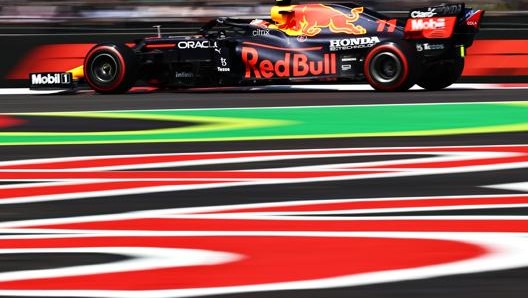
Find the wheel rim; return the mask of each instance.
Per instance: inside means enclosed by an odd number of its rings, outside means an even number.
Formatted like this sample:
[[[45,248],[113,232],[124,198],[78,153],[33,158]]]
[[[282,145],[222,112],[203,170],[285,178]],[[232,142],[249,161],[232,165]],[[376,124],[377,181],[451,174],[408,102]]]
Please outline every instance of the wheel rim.
[[[372,77],[377,81],[381,83],[386,84],[392,83],[398,80],[402,73],[402,63],[396,54],[389,52],[383,52],[376,55],[372,60],[370,66],[370,72]]]
[[[109,84],[113,83],[118,73],[118,63],[116,59],[111,54],[105,53],[101,53],[94,57],[92,61],[91,72],[93,76],[96,81],[102,84]]]

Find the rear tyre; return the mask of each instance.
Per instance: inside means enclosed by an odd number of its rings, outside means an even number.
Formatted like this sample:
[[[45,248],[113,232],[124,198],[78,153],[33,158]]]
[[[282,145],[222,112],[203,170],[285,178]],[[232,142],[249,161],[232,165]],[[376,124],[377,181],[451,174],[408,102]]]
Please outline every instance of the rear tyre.
[[[421,87],[427,90],[433,91],[442,89],[447,87],[451,85],[459,79],[463,71],[464,67],[464,58],[457,58],[455,59],[436,62],[426,67],[426,70],[424,74],[420,79],[417,84]]]
[[[415,56],[411,47],[403,43],[398,43],[391,42],[378,45],[369,51],[365,58],[364,67],[364,72],[367,82],[375,89],[379,91],[404,91],[409,89],[415,84],[419,69],[415,61]]]
[[[99,44],[93,47],[86,56],[84,62],[84,66],[85,78],[89,86],[98,93],[107,94],[114,94],[125,93],[133,86],[137,79],[137,69],[138,69],[136,56],[133,50],[125,45],[118,45],[109,43]]]

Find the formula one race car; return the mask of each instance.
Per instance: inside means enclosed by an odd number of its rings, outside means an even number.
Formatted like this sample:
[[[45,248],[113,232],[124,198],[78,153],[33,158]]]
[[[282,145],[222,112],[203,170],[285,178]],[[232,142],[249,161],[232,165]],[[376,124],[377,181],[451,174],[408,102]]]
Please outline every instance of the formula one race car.
[[[445,4],[411,10],[406,20],[393,19],[359,5],[350,7],[334,4],[302,4],[294,5],[276,3],[271,9],[271,16],[266,19],[250,19],[222,17],[205,24],[195,36],[165,36],[161,34],[136,41],[134,45],[106,43],[96,45],[86,55],[83,66],[66,73],[31,73],[32,89],[39,89],[45,87],[70,87],[78,80],[83,80],[95,91],[101,93],[123,93],[139,82],[162,88],[183,88],[207,86],[238,86],[272,84],[288,84],[318,82],[349,82],[366,81],[376,90],[387,91],[404,91],[416,84],[428,90],[437,90],[449,86],[461,76],[466,49],[471,46],[485,11],[466,8],[463,3]]]

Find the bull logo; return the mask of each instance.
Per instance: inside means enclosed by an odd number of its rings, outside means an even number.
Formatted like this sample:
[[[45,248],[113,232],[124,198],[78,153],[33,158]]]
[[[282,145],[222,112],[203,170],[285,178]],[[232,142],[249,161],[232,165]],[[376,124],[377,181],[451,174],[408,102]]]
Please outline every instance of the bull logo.
[[[321,4],[308,4],[304,5],[295,5],[283,7],[279,6],[273,6],[271,12],[272,18],[276,23],[275,27],[280,30],[291,36],[297,36],[304,35],[310,37],[318,35],[322,30],[322,28],[328,28],[331,32],[338,33],[343,33],[355,35],[361,35],[366,33],[366,29],[359,25],[354,24],[359,18],[364,9],[363,7],[358,7],[351,9],[349,15],[343,12],[329,6]]]

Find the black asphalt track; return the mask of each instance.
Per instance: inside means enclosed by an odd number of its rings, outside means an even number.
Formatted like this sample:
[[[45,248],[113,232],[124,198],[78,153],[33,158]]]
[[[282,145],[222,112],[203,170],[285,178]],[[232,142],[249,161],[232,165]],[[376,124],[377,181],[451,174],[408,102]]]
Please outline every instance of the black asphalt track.
[[[519,192],[480,187],[486,185],[527,181],[528,170],[524,168],[489,172],[403,177],[387,179],[354,180],[304,184],[285,184],[262,187],[243,187],[214,189],[214,196],[207,190],[180,191],[176,201],[170,193],[158,193],[131,195],[126,197],[127,204],[122,204],[124,197],[106,197],[87,200],[72,200],[26,204],[1,205],[0,221],[7,221],[116,213],[141,210],[182,207],[238,204],[252,197],[252,202],[271,202],[318,199],[361,198],[392,196],[417,196],[471,194],[514,194]],[[0,113],[149,109],[210,108],[241,107],[341,105],[395,104],[408,103],[465,102],[528,101],[528,90],[471,90],[467,89],[436,92],[414,91],[403,93],[352,92],[251,92],[222,90],[222,92],[172,92],[144,93],[108,96],[85,93],[70,95],[0,95]],[[376,138],[349,138],[314,140],[285,140],[263,141],[140,144],[43,146],[0,146],[0,161],[10,160],[88,155],[151,153],[166,153],[237,150],[360,147],[375,147],[524,144],[528,143],[528,131],[517,133],[493,134],[473,134],[460,136]],[[526,297],[528,290],[528,267],[519,269],[444,277],[357,287],[330,289],[249,293],[214,296],[220,298],[341,298],[358,297],[379,298],[390,297],[465,298]],[[111,260],[119,260],[120,256],[84,254],[75,259],[66,254],[58,254],[49,258],[46,264],[39,263],[36,256],[29,255],[21,256],[8,267],[0,268],[0,272],[18,269],[57,268],[65,265],[94,264]],[[506,209],[497,208],[485,210],[457,210],[432,213],[402,213],[390,215],[528,215],[528,208]],[[58,121],[57,127],[69,125]],[[124,125],[116,122],[108,122],[109,125]],[[259,167],[273,166],[273,164],[260,164]],[[303,161],[299,160],[296,165],[303,165]],[[236,167],[243,168],[248,166],[241,164]]]
[[[419,90],[400,93],[384,93],[369,91],[351,91],[329,92],[313,90],[302,92],[252,91],[222,89],[218,90],[203,90],[182,92],[174,91],[151,93],[139,93],[109,96],[89,93],[80,93],[72,95],[0,95],[0,113],[21,112],[72,111],[147,109],[209,108],[254,107],[308,106],[333,105],[359,105],[405,103],[471,102],[516,101],[528,100],[528,90],[522,89],[499,89],[485,90],[463,89],[450,89],[432,92]]]

